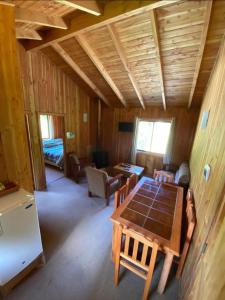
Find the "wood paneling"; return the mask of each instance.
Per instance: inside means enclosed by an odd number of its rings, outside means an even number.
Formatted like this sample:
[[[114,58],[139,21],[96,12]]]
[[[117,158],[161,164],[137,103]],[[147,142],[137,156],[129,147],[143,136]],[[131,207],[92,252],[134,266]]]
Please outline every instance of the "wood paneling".
[[[69,29],[63,32],[52,30],[48,31],[40,42],[28,42],[28,49],[33,48],[46,47],[57,42],[63,50],[64,57],[69,57],[70,62],[79,66],[79,73],[87,76],[93,87],[98,88],[98,95],[104,95],[114,107],[121,107],[121,104],[128,107],[163,106],[164,108],[174,106],[193,106],[200,107],[206,86],[218,53],[219,48],[225,28],[225,0],[211,1],[213,0],[203,1],[184,0],[178,1],[135,1],[127,0],[125,1],[107,1],[103,3],[104,9],[101,16],[93,18],[92,16],[72,18]],[[141,8],[142,4],[147,6]]]
[[[187,109],[179,107],[175,108],[169,108],[166,112],[161,108],[156,107],[148,108],[145,111],[137,108],[123,109],[117,109],[111,110],[104,107],[102,111],[102,127],[101,131],[103,149],[109,152],[110,161],[112,164],[120,162],[129,162],[131,157],[133,134],[131,133],[118,132],[118,122],[134,122],[136,117],[154,119],[162,119],[175,118],[174,152],[174,159],[173,163],[178,165],[183,161],[189,159],[193,139],[198,116],[198,109],[192,109],[188,111]],[[137,163],[146,167],[148,173],[152,174],[155,167],[158,168],[162,166],[162,157],[158,156],[141,153],[137,154]]]
[[[43,179],[43,160],[41,152],[40,139],[40,135],[38,125],[38,114],[42,113],[53,114],[64,116],[65,124],[65,132],[75,132],[75,139],[66,139],[66,143],[65,148],[67,153],[74,151],[81,157],[86,157],[90,154],[90,150],[96,146],[95,142],[97,134],[97,110],[89,110],[95,104],[97,107],[97,101],[89,97],[72,79],[53,63],[42,52],[25,52],[20,44],[21,63],[23,72],[23,87],[25,98],[25,110],[29,117],[32,134],[33,146],[37,174],[36,187],[39,189],[43,189],[45,185]],[[87,122],[83,121],[83,113],[88,113],[88,118]],[[91,127],[92,138],[89,133]]]
[[[224,239],[224,224],[225,212],[223,208],[220,217],[223,224],[220,230],[212,230],[214,221],[224,200],[225,186],[225,125],[224,121],[225,109],[225,67],[225,42],[223,42],[218,59],[211,78],[204,98],[191,155],[191,161],[190,165],[192,178],[190,183],[194,193],[197,219],[197,225],[185,268],[182,279],[182,299],[203,299],[207,300],[212,299],[224,299],[224,276],[225,269],[224,260],[225,256]],[[201,129],[201,118],[204,111],[209,111],[209,118],[206,129]],[[211,167],[211,173],[208,182],[205,182],[203,175],[204,164],[209,164]],[[202,250],[205,243],[208,245],[204,254]]]
[[[25,126],[25,122],[22,91],[17,53],[17,48],[14,24],[14,9],[10,6],[0,5],[0,19],[4,26],[1,26],[0,35],[0,55],[1,59],[0,68],[0,99],[1,103],[0,116],[0,139],[1,143],[0,148],[0,156],[5,156],[1,165],[1,178],[4,179],[8,179],[17,182],[22,187],[30,191],[33,189],[31,170],[27,138]]]

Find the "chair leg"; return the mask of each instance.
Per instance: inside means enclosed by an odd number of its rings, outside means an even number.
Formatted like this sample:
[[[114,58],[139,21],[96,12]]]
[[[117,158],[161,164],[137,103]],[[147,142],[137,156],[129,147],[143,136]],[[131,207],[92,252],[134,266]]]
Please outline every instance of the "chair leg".
[[[142,300],[147,300],[148,298],[149,291],[151,284],[153,274],[155,266],[156,259],[158,250],[158,245],[156,244],[154,244],[152,251],[150,263],[148,272],[146,281],[143,295]]]
[[[122,233],[122,229],[119,225],[115,233],[115,265],[114,278],[114,282],[115,286],[118,286],[119,281],[120,263],[120,253],[121,243]]]
[[[91,197],[92,197],[92,192],[88,191],[88,196]]]

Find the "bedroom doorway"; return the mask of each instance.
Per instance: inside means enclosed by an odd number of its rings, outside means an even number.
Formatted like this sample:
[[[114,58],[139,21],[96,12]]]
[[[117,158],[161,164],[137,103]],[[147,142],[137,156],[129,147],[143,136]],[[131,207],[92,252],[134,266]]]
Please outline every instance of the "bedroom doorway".
[[[64,177],[65,163],[65,135],[64,116],[60,115],[52,114],[43,114],[39,113],[39,118],[41,145],[43,157],[44,165],[44,171],[46,179],[46,184],[47,186],[63,177]]]

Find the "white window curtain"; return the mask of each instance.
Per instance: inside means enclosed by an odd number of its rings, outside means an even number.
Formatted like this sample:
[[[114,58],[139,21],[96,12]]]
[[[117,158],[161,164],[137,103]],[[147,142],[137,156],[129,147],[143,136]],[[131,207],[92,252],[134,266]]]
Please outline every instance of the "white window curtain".
[[[169,137],[168,141],[165,155],[163,157],[163,164],[170,164],[172,162],[173,156],[173,149],[174,139],[175,123],[175,118],[173,118],[171,122],[170,134]]]
[[[138,118],[135,118],[134,129],[133,141],[132,145],[131,158],[131,163],[135,165],[136,163],[137,145],[137,132],[138,122]]]

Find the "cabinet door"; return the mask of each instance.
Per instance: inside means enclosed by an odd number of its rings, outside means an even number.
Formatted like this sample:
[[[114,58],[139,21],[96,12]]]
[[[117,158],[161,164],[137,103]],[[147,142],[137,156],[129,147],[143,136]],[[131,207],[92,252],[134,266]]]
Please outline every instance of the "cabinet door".
[[[19,206],[14,209],[9,211],[0,217],[0,227],[1,225],[0,234],[0,286],[6,283],[21,271],[33,261],[43,251],[42,246],[36,207],[34,201],[30,201],[25,204]]]

